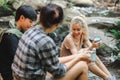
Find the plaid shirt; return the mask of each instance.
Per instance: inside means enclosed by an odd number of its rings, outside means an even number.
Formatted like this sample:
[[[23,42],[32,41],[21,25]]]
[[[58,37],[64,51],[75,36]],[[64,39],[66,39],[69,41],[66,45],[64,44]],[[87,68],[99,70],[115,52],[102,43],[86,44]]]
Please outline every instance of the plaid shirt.
[[[15,74],[16,75],[22,78],[30,80],[30,79],[39,77],[41,79],[39,80],[44,80],[47,71],[51,73],[55,78],[59,78],[65,75],[66,71],[66,69],[65,65],[59,63],[58,56],[58,51],[54,42],[50,37],[46,35],[42,28],[41,29],[39,25],[35,25],[37,26],[33,27],[24,33],[22,37],[19,42],[15,57],[14,58],[13,64],[12,65],[12,69]]]

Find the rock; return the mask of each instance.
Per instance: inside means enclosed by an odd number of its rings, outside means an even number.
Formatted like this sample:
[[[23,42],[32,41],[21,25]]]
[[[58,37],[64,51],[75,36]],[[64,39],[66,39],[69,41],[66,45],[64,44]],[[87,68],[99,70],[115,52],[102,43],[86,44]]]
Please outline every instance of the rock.
[[[72,2],[77,6],[79,6],[82,7],[80,6],[84,7],[93,6],[93,1],[91,0],[71,0],[71,2]]]
[[[100,55],[106,57],[107,56],[111,56],[111,55],[113,52],[112,48],[111,48],[104,43],[103,42],[97,50],[97,55]]]
[[[35,10],[40,9],[38,8],[42,6],[45,5],[45,0],[41,1],[43,0],[34,0],[36,1],[32,0],[15,0],[13,3],[13,8],[16,9],[22,5],[25,4],[32,6]]]
[[[87,19],[86,19],[89,26],[95,27],[101,29],[109,30],[110,29],[114,29],[112,28],[116,29],[120,29],[120,27],[118,26],[115,27],[115,22],[120,20],[118,19],[120,18],[115,18],[101,17],[87,17]]]
[[[112,68],[116,68],[120,69],[120,65],[118,64],[120,64],[120,60],[117,60],[115,61],[108,66],[111,66]]]
[[[51,0],[51,4],[52,3],[56,4],[60,6],[64,9],[67,8],[68,2],[64,0]]]
[[[4,28],[8,27],[9,23],[8,21],[0,21],[0,28]]]
[[[114,3],[114,0],[108,0],[109,3]]]
[[[64,24],[61,25],[53,32],[48,35],[55,41],[55,42],[58,47],[60,47],[62,42],[67,34],[69,33],[69,29],[68,25]]]
[[[0,17],[8,16],[13,15],[13,11],[11,10],[4,9],[3,7],[0,7]]]
[[[78,8],[76,7],[72,7],[74,8],[69,8],[64,10],[65,16],[65,22],[67,22],[69,24],[71,20],[74,16],[82,16],[86,13],[82,12],[79,11],[79,6]]]

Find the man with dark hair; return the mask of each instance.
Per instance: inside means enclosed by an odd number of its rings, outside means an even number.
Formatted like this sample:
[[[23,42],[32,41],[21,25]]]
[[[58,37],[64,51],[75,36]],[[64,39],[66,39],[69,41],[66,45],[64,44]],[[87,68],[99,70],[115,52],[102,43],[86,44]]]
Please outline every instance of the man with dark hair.
[[[41,9],[40,16],[40,20],[39,24],[26,31],[21,38],[18,44],[18,46],[14,59],[12,66],[13,74],[15,80],[45,80],[49,78],[47,77],[46,79],[47,72],[48,72],[52,75],[54,79],[65,80],[76,80],[74,79],[83,80],[87,80],[88,76],[87,78],[88,69],[86,61],[89,61],[90,59],[90,54],[78,55],[80,54],[64,57],[58,58],[58,51],[56,46],[53,40],[47,34],[55,30],[62,21],[64,16],[62,8],[60,6],[53,4],[47,4],[49,5],[45,6]]]
[[[15,21],[12,21],[11,19],[9,27],[11,27],[11,29],[9,29],[3,34],[2,39],[0,43],[0,72],[3,79],[4,80],[13,80],[12,74],[11,65],[13,61],[13,58],[15,54],[18,44],[19,40],[23,33],[24,32],[32,26],[34,20],[35,21],[37,18],[37,14],[33,8],[29,6],[25,5],[21,6],[17,9],[15,19]]]

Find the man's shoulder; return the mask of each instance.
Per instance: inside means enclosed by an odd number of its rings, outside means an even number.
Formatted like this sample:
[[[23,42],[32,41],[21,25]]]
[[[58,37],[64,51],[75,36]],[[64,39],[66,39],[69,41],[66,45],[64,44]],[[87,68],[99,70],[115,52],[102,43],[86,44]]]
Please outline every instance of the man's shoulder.
[[[20,38],[21,37],[23,33],[19,30],[15,28],[11,28],[7,30],[6,33],[14,34],[15,35]]]
[[[18,40],[21,39],[14,34],[8,33],[4,33],[4,34],[2,38],[3,40],[8,41]],[[1,41],[2,43],[2,40]]]
[[[11,36],[15,37],[14,36],[19,38],[23,35],[22,34],[18,29],[8,28],[0,28],[0,42],[1,42],[3,38],[10,38]]]

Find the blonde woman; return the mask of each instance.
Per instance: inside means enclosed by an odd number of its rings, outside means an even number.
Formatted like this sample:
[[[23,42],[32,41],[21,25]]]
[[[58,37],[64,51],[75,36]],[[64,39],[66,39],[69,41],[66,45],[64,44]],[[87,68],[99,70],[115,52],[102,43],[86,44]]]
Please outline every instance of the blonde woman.
[[[84,19],[84,18],[77,16],[75,17],[71,20],[70,29],[70,33],[67,35],[62,43],[60,53],[61,58],[63,56],[65,56],[72,55],[80,53],[80,54],[83,53],[85,52],[83,51],[92,51],[94,48],[94,50],[99,47],[99,44],[101,43],[93,41],[93,42],[92,44],[88,38],[88,27]],[[98,57],[96,55],[96,61],[94,62],[89,62],[88,65],[90,71],[102,78],[104,79],[102,80],[116,80],[114,79],[113,78],[108,70]],[[85,45],[85,48],[82,48],[82,45]]]

